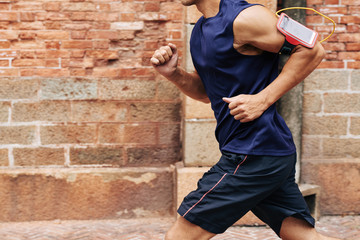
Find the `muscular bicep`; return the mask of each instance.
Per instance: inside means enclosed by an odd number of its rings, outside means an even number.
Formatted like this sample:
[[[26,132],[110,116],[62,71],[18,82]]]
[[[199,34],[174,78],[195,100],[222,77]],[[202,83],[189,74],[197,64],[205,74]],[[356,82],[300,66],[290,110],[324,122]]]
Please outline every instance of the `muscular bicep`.
[[[276,15],[264,7],[260,6],[252,6],[242,11],[236,18],[234,22],[233,28],[234,32],[234,45],[240,46],[251,46],[257,49],[278,53],[285,41],[285,36],[279,32],[276,26],[278,18],[277,19]]]

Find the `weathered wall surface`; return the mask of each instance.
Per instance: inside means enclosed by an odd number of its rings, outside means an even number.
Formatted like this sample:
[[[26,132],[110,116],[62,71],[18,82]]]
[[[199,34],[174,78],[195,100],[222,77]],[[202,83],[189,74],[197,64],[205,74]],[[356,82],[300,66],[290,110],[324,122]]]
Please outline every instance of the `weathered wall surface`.
[[[2,188],[0,213],[2,220],[22,221],[32,219],[70,218],[109,217],[162,214],[173,214],[173,172],[168,169],[170,165],[180,160],[181,97],[174,86],[154,72],[149,60],[155,50],[168,41],[176,43],[181,55],[183,51],[183,8],[178,2],[162,1],[64,0],[22,1],[6,0],[0,2],[0,172]],[[143,171],[153,175],[147,183],[135,185],[126,177],[144,179]],[[78,176],[71,181],[48,176],[58,171]],[[122,175],[106,181],[95,175],[100,170],[104,176],[119,171]],[[145,204],[143,212],[134,210]],[[77,174],[78,169],[85,169],[83,174]],[[33,169],[41,169],[36,175]],[[159,197],[155,202],[150,200]],[[58,206],[63,213],[57,211]]]
[[[320,65],[319,69],[309,76],[304,85],[304,106],[302,162],[302,181],[321,185],[321,209],[323,214],[329,214],[360,213],[360,130],[359,126],[360,122],[360,38],[359,32],[360,28],[360,2],[356,0],[307,0],[308,7],[312,7],[331,17],[337,24],[335,34],[323,45],[327,52],[326,59]],[[332,24],[320,17],[309,12],[306,23],[320,33],[321,37],[326,37],[332,29]]]

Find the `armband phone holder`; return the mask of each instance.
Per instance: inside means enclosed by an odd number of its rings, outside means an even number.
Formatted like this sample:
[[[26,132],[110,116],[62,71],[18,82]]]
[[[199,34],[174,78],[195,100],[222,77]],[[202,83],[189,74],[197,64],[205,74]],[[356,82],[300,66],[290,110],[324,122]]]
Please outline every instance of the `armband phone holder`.
[[[318,33],[317,32],[306,27],[300,23],[292,19],[287,15],[285,13],[281,13],[277,23],[277,28],[286,38],[285,42],[280,52],[284,54],[290,54],[293,49],[298,45],[304,46],[308,48],[314,48],[315,44],[318,37]]]

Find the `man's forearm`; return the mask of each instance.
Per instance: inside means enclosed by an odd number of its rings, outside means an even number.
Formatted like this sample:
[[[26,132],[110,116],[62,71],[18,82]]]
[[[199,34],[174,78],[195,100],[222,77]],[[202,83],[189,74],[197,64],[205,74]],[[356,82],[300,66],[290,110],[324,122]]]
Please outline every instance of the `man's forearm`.
[[[302,47],[297,48],[291,56],[288,61],[285,65],[280,75],[267,87],[263,91],[259,93],[265,100],[267,107],[271,106],[273,104],[286,93],[306,78],[311,72],[315,70],[317,66],[321,63],[325,53],[323,48],[319,42],[313,49],[309,49]]]
[[[171,76],[167,77],[170,81],[174,83],[184,94],[194,99],[205,103],[209,103],[210,102],[202,82],[199,76],[196,72],[190,73],[179,67],[177,69]]]

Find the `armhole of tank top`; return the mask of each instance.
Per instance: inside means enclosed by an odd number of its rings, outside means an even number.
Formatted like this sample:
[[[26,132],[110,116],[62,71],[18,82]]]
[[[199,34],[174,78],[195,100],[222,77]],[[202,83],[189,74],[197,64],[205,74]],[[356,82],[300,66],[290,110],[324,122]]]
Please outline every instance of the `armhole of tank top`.
[[[235,19],[239,16],[240,13],[241,15],[241,12],[248,8],[255,6],[260,6],[264,7],[264,5],[260,4],[250,4],[244,8],[240,10],[232,17],[231,22],[231,26],[232,40],[234,44],[234,25],[233,27]],[[254,57],[261,56],[263,55],[265,51],[264,50],[261,54],[255,55],[249,55],[243,54],[237,51],[234,47],[233,45],[233,51],[234,51],[238,54],[242,56]]]

